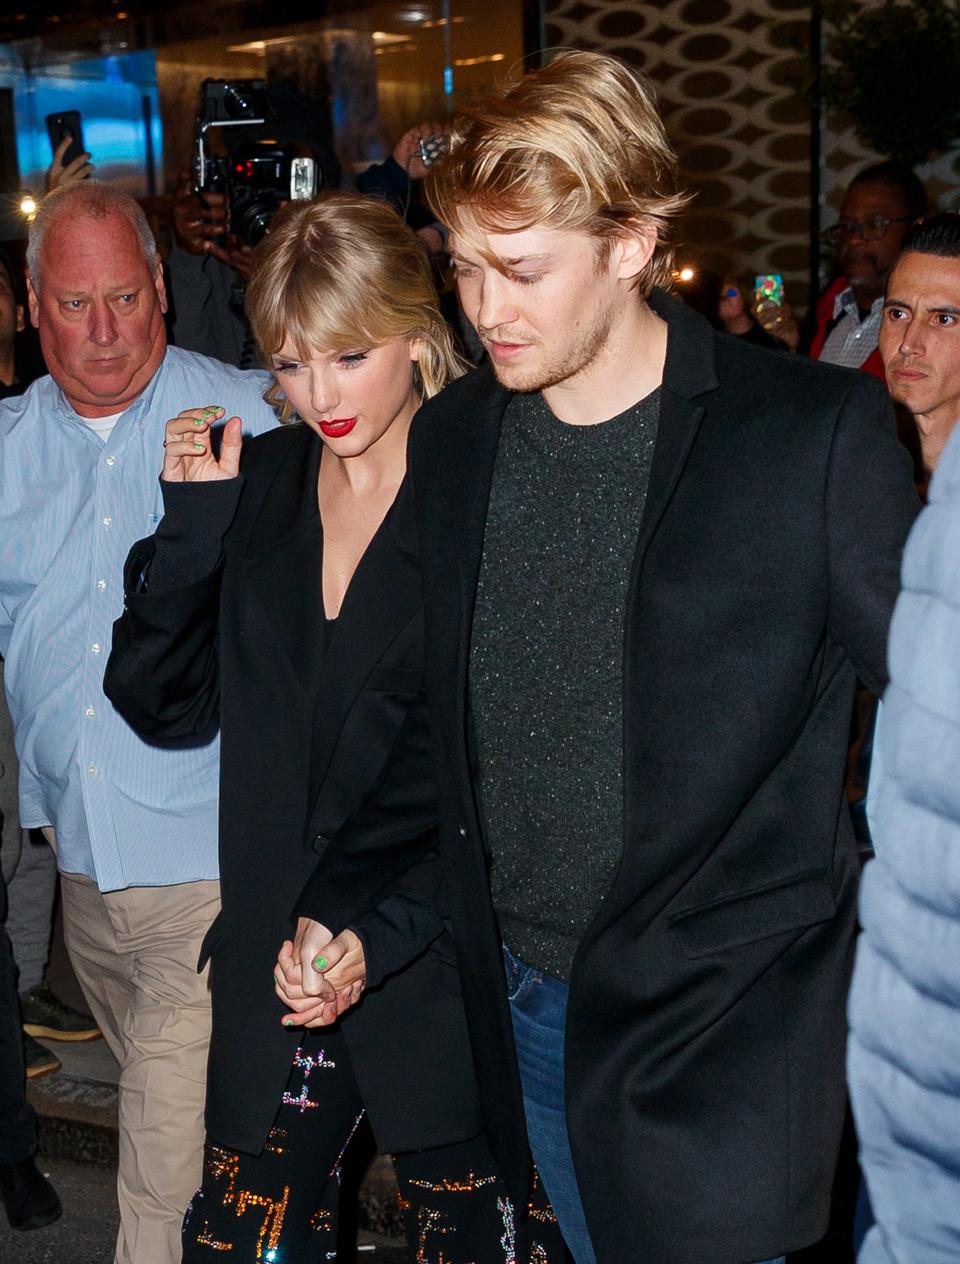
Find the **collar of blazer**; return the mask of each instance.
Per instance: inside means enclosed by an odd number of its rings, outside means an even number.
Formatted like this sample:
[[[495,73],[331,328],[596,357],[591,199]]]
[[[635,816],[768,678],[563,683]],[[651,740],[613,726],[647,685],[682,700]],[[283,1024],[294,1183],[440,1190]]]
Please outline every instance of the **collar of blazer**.
[[[487,509],[502,420],[512,393],[496,382],[489,364],[458,380],[425,406],[411,432],[410,461],[421,529],[445,565],[460,569],[464,637],[472,619],[472,607],[481,557]],[[706,320],[675,298],[656,288],[649,306],[668,323],[668,338],[657,439],[637,553],[641,556],[671,497],[701,423],[710,395],[720,387],[717,360],[717,335]]]

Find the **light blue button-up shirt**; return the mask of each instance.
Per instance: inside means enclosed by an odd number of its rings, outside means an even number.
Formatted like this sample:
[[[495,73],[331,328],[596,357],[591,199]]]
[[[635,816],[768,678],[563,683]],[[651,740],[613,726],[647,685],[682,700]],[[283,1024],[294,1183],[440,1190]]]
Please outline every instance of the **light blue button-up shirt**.
[[[24,827],[55,826],[60,870],[89,876],[105,891],[141,885],[166,885],[217,877],[218,775],[219,739],[215,734],[173,750],[141,741],[102,693],[102,679],[111,648],[112,624],[123,608],[122,568],[131,544],[154,530],[163,510],[159,483],[165,422],[185,408],[217,404],[243,418],[245,434],[257,434],[278,424],[274,412],[262,399],[268,375],[240,370],[172,346],[143,395],[121,415],[105,444],[75,412],[50,376],[39,379],[21,397],[0,401],[0,652],[20,763],[19,786],[21,823]]]

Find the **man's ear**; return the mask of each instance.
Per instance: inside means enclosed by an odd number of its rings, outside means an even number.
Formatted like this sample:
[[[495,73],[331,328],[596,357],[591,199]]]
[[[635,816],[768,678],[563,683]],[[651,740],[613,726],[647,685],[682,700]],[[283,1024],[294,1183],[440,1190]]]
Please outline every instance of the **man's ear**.
[[[168,301],[166,291],[162,259],[157,253],[154,284],[159,300],[161,312],[166,314],[168,310]]]
[[[614,249],[616,256],[618,278],[631,280],[640,274],[650,261],[657,244],[657,230],[654,224],[649,221],[640,221],[623,227],[618,235]]]
[[[29,312],[31,323],[34,328],[39,328],[39,305],[37,295],[34,289],[29,271],[26,273],[26,281]]]

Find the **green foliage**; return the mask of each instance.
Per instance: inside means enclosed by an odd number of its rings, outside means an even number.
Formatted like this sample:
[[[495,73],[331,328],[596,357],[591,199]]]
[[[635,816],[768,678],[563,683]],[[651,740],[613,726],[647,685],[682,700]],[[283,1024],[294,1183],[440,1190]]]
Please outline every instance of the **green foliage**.
[[[822,13],[828,23],[826,45],[829,59],[821,74],[821,96],[828,111],[849,116],[860,139],[880,154],[899,159],[913,166],[951,147],[960,137],[960,11],[956,0],[890,0],[868,7],[854,0],[823,0]]]

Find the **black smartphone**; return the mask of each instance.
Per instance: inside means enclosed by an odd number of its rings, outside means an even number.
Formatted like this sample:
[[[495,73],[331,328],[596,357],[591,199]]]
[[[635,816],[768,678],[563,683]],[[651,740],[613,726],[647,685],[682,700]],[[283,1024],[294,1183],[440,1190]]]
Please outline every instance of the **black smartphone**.
[[[71,110],[47,115],[45,121],[52,149],[54,153],[68,132],[72,139],[63,157],[61,165],[65,167],[76,158],[86,152],[83,141],[81,116],[79,111]]]

